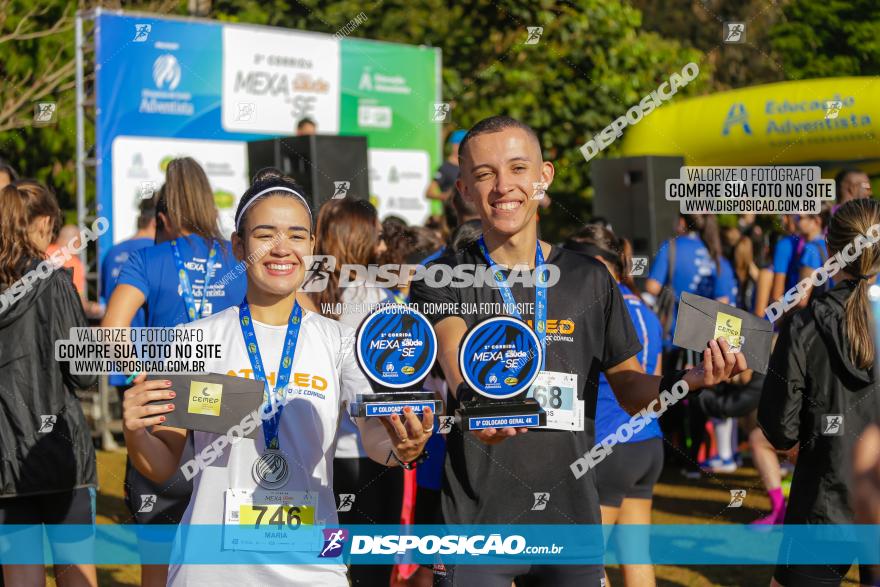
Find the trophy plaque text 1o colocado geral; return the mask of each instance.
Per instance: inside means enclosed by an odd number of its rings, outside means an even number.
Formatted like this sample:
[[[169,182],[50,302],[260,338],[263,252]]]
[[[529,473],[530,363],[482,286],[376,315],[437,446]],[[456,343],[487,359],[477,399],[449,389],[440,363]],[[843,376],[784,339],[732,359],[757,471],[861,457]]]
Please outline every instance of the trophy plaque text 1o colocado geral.
[[[440,401],[436,400],[433,392],[420,390],[419,385],[429,373],[437,357],[437,339],[431,324],[424,315],[403,304],[388,304],[380,307],[365,318],[358,329],[355,344],[356,357],[359,367],[370,380],[374,391],[370,394],[358,394],[355,402],[350,405],[349,412],[353,417],[377,417],[401,414],[406,407],[410,407],[415,414],[421,414],[427,407],[437,414]]]
[[[466,385],[478,395],[474,399],[461,401],[460,408],[456,410],[456,419],[463,430],[514,427],[519,428],[540,427],[546,425],[546,413],[535,399],[526,397],[528,390],[540,373],[543,355],[538,337],[526,323],[514,317],[500,316],[486,319],[473,326],[466,334],[460,348],[459,366]]]

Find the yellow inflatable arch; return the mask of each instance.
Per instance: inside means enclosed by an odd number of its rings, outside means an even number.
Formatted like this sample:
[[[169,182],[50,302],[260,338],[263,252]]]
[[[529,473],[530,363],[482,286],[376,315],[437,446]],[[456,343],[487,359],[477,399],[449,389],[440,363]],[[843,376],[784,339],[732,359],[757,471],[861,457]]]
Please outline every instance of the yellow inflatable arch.
[[[637,124],[626,129],[622,147],[624,156],[666,155],[684,156],[687,165],[762,165],[817,164],[822,166],[824,176],[832,175],[842,166],[857,166],[872,174],[880,174],[880,77],[843,77],[774,83],[678,101],[674,99],[656,109]]]

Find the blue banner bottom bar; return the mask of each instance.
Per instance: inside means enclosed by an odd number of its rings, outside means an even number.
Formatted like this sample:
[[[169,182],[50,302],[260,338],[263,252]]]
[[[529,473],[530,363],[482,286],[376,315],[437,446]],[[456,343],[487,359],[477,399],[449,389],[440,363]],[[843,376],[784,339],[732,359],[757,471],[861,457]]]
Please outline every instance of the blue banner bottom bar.
[[[154,564],[387,564],[397,563],[582,565],[587,564],[743,565],[808,564],[880,564],[880,525],[754,527],[745,525],[664,525],[636,526],[562,525],[450,525],[388,526],[374,525],[333,527],[265,525],[257,529],[250,525],[231,526],[209,525],[127,525],[101,524],[44,526],[0,525],[0,564],[87,564],[110,565]],[[245,544],[258,550],[223,549],[224,544]],[[780,552],[785,552],[786,561],[779,561]]]

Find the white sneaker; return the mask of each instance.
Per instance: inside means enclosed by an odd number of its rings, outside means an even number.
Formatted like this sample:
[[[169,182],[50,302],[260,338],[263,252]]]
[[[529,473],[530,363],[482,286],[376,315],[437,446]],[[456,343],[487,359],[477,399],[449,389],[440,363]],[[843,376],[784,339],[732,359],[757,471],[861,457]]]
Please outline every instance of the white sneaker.
[[[734,459],[722,459],[717,457],[713,457],[707,461],[702,462],[700,465],[702,469],[716,473],[730,473],[734,472],[739,468]]]

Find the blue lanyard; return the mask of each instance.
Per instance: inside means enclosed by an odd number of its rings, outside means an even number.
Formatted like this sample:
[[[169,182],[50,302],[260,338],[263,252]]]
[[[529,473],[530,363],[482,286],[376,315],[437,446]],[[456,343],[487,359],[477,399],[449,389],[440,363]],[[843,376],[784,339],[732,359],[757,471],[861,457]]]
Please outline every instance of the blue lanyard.
[[[539,240],[536,245],[535,261],[536,275],[536,283],[535,322],[534,327],[542,348],[542,361],[541,370],[544,370],[546,362],[546,327],[547,313],[546,282],[543,269],[539,273],[537,269],[544,265],[544,258]],[[493,275],[497,283],[506,308],[516,318],[523,320],[522,316],[516,308],[516,303],[505,278],[500,271],[495,271]],[[496,265],[491,258],[482,235],[477,244],[490,267]]]
[[[210,250],[205,269],[206,272],[200,305],[197,313],[191,286],[180,253],[176,239],[170,242],[178,272],[178,276],[185,305],[187,309],[188,320],[191,321],[202,318],[205,314],[205,310],[209,283],[213,279],[216,270],[212,263],[217,253],[217,242],[214,242]]]
[[[279,367],[277,371],[275,390],[271,388],[265,373],[249,307],[246,299],[240,306],[240,325],[255,379],[264,381],[266,389],[266,404],[264,408],[265,414],[275,413],[270,417],[263,419],[262,426],[266,448],[275,450],[279,449],[278,429],[284,405],[283,401],[279,403],[277,395],[283,395],[291,374],[294,356],[302,320],[302,310],[296,301],[290,316]]]

